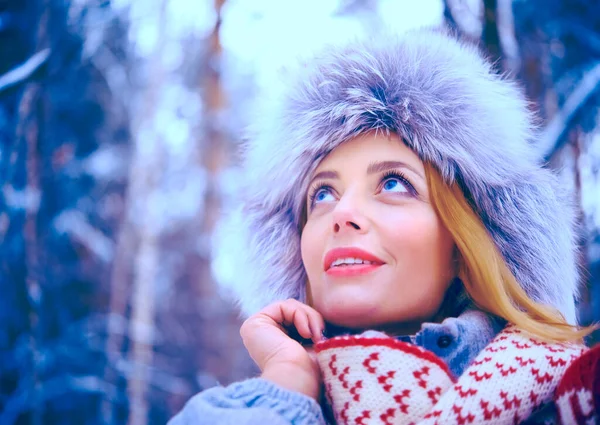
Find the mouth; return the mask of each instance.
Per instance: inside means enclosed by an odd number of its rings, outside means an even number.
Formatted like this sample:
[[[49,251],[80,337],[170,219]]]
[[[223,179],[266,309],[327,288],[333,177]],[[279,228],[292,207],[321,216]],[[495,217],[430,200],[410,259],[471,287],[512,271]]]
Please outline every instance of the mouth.
[[[370,273],[376,270],[380,267],[385,264],[384,262],[373,254],[358,248],[350,247],[345,248],[337,248],[329,251],[326,255],[324,261],[324,270],[328,275],[337,276],[347,276],[360,275]]]

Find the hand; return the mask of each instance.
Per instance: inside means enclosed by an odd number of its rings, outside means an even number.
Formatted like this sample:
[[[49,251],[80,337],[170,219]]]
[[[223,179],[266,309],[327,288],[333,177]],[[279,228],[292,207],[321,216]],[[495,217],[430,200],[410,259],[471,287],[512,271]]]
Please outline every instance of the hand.
[[[317,311],[305,304],[293,299],[273,303],[246,320],[241,327],[240,332],[244,344],[250,355],[262,372],[262,377],[290,390],[300,392],[316,399],[319,397],[320,381],[320,372],[316,357],[298,342],[290,337],[286,328],[294,327],[299,335],[316,343],[320,340],[325,326],[323,318]]]

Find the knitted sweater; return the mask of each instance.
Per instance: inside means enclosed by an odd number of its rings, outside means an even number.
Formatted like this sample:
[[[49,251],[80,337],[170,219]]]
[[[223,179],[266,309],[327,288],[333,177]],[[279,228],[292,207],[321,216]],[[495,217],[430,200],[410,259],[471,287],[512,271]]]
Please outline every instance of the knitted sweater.
[[[548,344],[528,335],[513,326],[509,326],[500,333],[477,357],[459,378],[453,377],[445,363],[432,353],[414,345],[401,342],[381,334],[368,334],[333,338],[318,344],[316,349],[325,384],[327,396],[338,424],[380,424],[459,425],[475,423],[511,424],[522,422],[541,406],[552,401],[555,390],[567,367],[584,352],[585,347],[571,344]]]

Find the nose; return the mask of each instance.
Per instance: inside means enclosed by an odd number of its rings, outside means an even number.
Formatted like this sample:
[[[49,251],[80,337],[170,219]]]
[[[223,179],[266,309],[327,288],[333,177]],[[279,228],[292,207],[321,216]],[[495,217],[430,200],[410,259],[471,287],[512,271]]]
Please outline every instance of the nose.
[[[334,234],[336,234],[351,231],[355,231],[361,233],[365,233],[368,228],[368,222],[366,218],[362,213],[358,205],[349,199],[341,199],[336,206],[336,207],[332,214],[333,230]]]

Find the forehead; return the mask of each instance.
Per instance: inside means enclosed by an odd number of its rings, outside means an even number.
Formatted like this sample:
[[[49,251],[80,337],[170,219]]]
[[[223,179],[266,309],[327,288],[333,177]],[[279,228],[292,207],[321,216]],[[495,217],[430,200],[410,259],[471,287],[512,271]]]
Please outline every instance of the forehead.
[[[386,134],[379,132],[369,132],[353,138],[341,144],[325,157],[316,169],[314,173],[326,170],[333,170],[337,171],[346,168],[358,171],[362,169],[366,169],[368,165],[378,161],[401,161],[411,166],[423,174],[424,167],[422,162],[417,155],[402,140],[399,136],[394,133]]]

